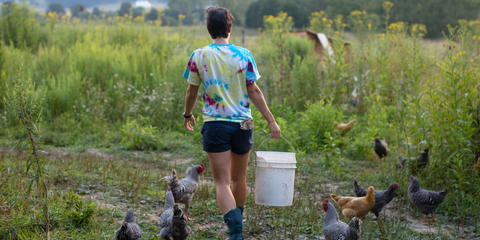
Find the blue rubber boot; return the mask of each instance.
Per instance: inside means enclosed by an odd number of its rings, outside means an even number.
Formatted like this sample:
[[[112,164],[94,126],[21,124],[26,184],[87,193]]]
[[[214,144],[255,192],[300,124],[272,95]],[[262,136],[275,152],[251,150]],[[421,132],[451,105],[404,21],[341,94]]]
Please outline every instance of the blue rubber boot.
[[[242,227],[242,214],[240,209],[236,208],[230,211],[224,216],[224,220],[228,227],[230,235],[230,239],[229,237],[228,240],[243,240]]]
[[[237,207],[240,211],[241,213],[242,218],[243,217],[244,207],[242,206],[237,206]]]

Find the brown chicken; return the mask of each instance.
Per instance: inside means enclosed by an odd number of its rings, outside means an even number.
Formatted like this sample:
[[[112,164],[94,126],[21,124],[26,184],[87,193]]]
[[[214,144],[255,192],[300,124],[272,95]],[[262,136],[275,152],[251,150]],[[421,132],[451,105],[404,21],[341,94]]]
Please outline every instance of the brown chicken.
[[[351,130],[353,126],[357,121],[358,120],[354,119],[348,122],[349,123],[344,123],[336,124],[335,129],[338,132],[344,134]]]
[[[374,207],[375,203],[375,190],[373,186],[369,186],[366,196],[362,197],[347,197],[331,194],[330,196],[335,203],[342,209],[342,213],[345,217],[350,218],[356,217],[363,218],[367,215],[370,210]]]
[[[205,170],[205,166],[203,164],[197,165],[187,168],[187,175],[185,178],[178,180],[177,178],[176,171],[172,169],[172,175],[162,178],[167,181],[168,185],[172,192],[174,197],[175,203],[181,203],[185,204],[185,215],[189,218],[189,209],[190,203],[198,187],[199,175]]]

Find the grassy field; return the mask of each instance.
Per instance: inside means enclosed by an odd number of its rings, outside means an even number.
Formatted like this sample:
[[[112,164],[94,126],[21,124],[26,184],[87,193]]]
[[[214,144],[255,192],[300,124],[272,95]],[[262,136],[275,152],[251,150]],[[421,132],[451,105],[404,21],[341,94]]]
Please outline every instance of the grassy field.
[[[254,154],[251,159],[248,175],[249,194],[246,211],[245,233],[248,239],[322,239],[323,210],[320,203],[331,194],[353,195],[353,180],[384,190],[391,182],[399,182],[398,195],[383,212],[380,221],[370,214],[363,222],[363,239],[480,239],[480,175],[474,169],[480,150],[480,21],[462,22],[441,40],[424,40],[425,29],[420,25],[401,23],[388,23],[383,26],[372,26],[366,13],[354,12],[349,16],[342,17],[313,13],[310,29],[334,36],[335,55],[325,60],[314,54],[313,42],[289,34],[293,21],[284,15],[266,17],[264,30],[246,30],[245,46],[252,51],[262,76],[259,83],[288,143],[265,138],[267,124],[255,110],[255,149],[297,152],[294,206],[282,208],[263,207],[254,204]],[[86,20],[37,15],[25,8],[18,6],[0,15],[0,239],[45,239],[47,225],[52,239],[112,239],[127,209],[133,208],[144,234],[142,239],[158,239],[160,215],[163,209],[166,184],[160,180],[174,168],[180,173],[193,164],[207,163],[206,154],[201,151],[201,136],[198,129],[192,134],[184,132],[181,115],[187,82],[181,78],[191,51],[211,42],[204,27],[161,27],[156,23],[146,23],[122,17],[108,19]],[[226,239],[226,229],[216,203],[211,172],[207,167],[192,206],[192,239]],[[434,190],[448,189],[449,193],[437,212],[437,223],[422,224],[423,215],[410,204],[407,195],[409,175],[418,175],[423,187]],[[415,157],[427,146],[431,152],[429,165],[424,169],[397,167],[397,157]],[[386,139],[392,152],[385,160],[379,161],[373,150],[373,137]],[[346,122],[352,119],[359,120],[350,132],[342,135],[334,131],[335,123]],[[234,28],[232,42],[242,46],[241,28]],[[343,40],[351,43],[349,55],[343,49]],[[358,92],[358,104],[354,106],[351,92]],[[199,116],[201,105],[194,112]]]

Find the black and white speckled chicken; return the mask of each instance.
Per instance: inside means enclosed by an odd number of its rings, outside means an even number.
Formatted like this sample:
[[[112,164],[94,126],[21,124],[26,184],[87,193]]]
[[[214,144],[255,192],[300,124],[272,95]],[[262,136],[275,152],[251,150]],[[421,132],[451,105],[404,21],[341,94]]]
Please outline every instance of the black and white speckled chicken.
[[[428,220],[425,217],[425,221],[431,221],[435,221],[434,213],[438,206],[443,202],[445,197],[447,193],[447,190],[445,190],[438,192],[426,190],[422,189],[417,178],[411,175],[410,180],[410,184],[408,190],[408,196],[410,200],[420,211],[426,215],[431,214],[432,218]]]
[[[175,204],[174,199],[172,192],[169,189],[166,193],[165,197],[164,210],[160,217],[160,224],[161,228],[160,237],[166,240],[171,240],[173,227],[172,226],[173,212],[173,208]]]
[[[177,204],[175,204],[173,209],[172,228],[172,238],[175,240],[186,240],[189,235],[191,231],[191,229],[188,225],[188,220],[187,218]]]
[[[396,195],[395,190],[399,187],[399,183],[393,183],[389,185],[389,186],[386,190],[382,191],[375,191],[375,205],[370,211],[374,213],[377,218],[378,218],[380,213],[384,206],[386,206]],[[357,197],[361,197],[366,196],[367,192],[366,190],[359,185],[357,181],[354,181],[354,191]]]
[[[323,200],[323,208],[326,213],[323,226],[324,235],[326,240],[357,240],[361,238],[361,221],[358,217],[353,217],[350,221],[348,225],[340,220],[337,212],[334,206],[330,203],[328,199]]]
[[[187,176],[181,180],[177,180],[176,170],[172,170],[172,175],[162,178],[167,181],[168,185],[172,192],[174,197],[175,203],[181,203],[185,204],[185,215],[189,218],[189,209],[190,203],[194,195],[197,190],[199,181],[199,175],[205,170],[205,166],[203,164],[197,165],[188,168],[186,174]]]
[[[133,210],[129,209],[130,210],[127,210],[126,216],[120,228],[116,233],[116,239],[119,240],[141,240],[141,232],[140,228],[136,223],[135,218],[133,214]]]

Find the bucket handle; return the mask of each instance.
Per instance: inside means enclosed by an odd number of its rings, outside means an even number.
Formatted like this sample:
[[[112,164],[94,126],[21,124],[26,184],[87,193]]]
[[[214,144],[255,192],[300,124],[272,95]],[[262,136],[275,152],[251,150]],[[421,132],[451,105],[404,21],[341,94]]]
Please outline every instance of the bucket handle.
[[[269,138],[267,131],[263,129],[259,130],[259,132],[261,132],[265,133],[266,136],[267,134],[267,138],[260,142],[260,144],[255,148],[258,148],[262,146],[264,144],[269,140],[270,140],[270,136]],[[281,139],[283,139],[296,153],[296,149],[293,145],[288,139],[283,136],[281,136]]]

